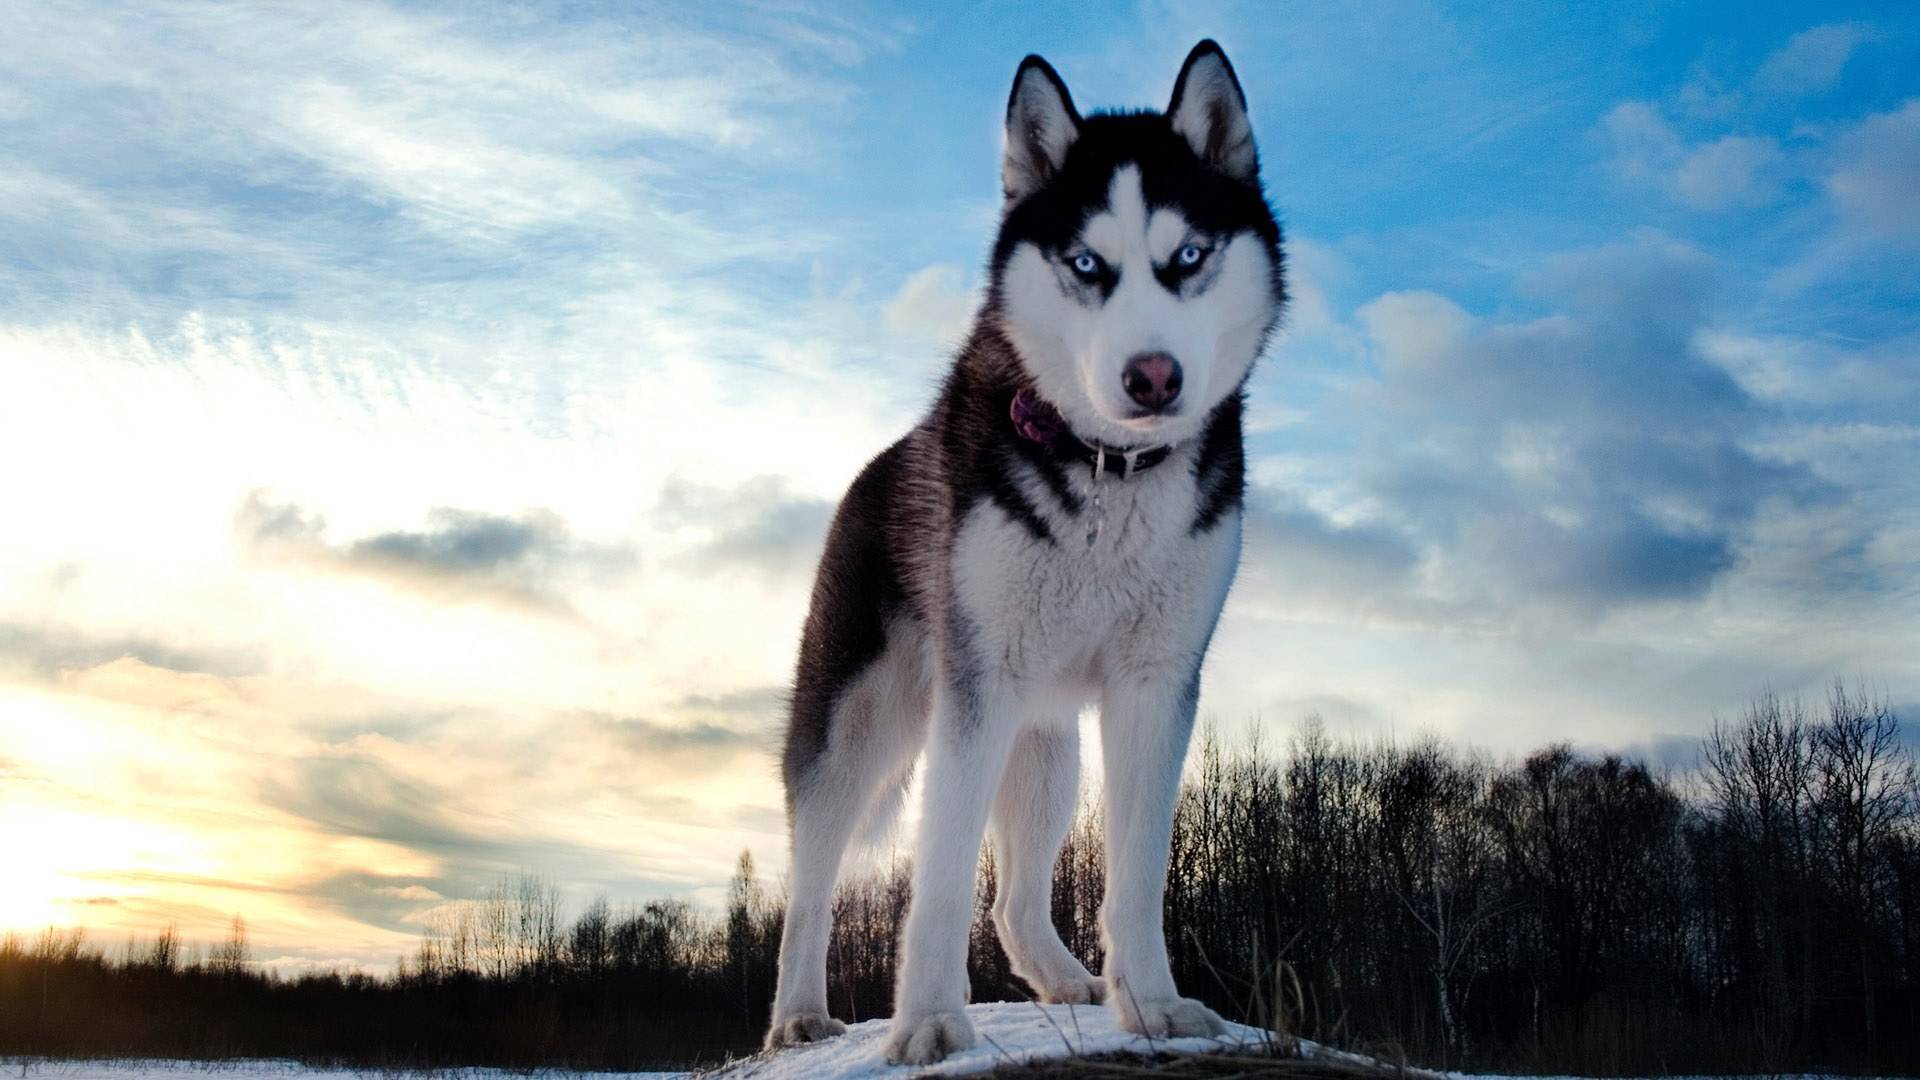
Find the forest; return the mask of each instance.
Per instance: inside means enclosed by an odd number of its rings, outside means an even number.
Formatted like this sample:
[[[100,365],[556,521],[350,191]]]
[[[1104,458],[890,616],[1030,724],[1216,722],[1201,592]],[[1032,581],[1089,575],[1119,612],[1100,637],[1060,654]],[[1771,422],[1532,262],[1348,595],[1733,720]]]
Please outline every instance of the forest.
[[[1178,804],[1166,911],[1173,965],[1183,988],[1235,1018],[1417,1064],[1465,1070],[1598,1075],[1813,1072],[1912,1073],[1920,1066],[1920,788],[1912,745],[1883,697],[1836,682],[1820,702],[1762,693],[1736,717],[1714,722],[1690,768],[1658,770],[1639,760],[1555,744],[1511,761],[1440,744],[1336,740],[1312,720],[1285,746],[1228,746],[1202,734]],[[483,895],[445,909],[391,973],[329,972],[282,978],[253,963],[242,920],[225,941],[190,947],[170,929],[115,951],[96,946],[78,929],[0,939],[0,1056],[276,1057],[391,1068],[467,1065],[628,1069],[709,1063],[755,1048],[772,994],[781,896],[743,853],[724,911],[669,899],[618,908],[602,898],[569,917],[557,888],[534,873],[510,874]],[[842,885],[829,961],[832,1009],[849,1021],[887,1015],[910,866],[898,856]],[[1088,797],[1055,871],[1054,919],[1068,945],[1097,971],[1103,870],[1097,798]],[[974,1001],[1023,998],[991,930],[992,858],[983,856],[971,962]]]

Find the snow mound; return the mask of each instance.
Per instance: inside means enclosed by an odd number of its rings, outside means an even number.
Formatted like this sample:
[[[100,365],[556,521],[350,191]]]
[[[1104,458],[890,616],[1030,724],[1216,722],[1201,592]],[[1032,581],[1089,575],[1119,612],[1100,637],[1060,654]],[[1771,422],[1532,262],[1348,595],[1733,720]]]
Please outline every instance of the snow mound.
[[[592,1080],[685,1080],[685,1072],[600,1073],[584,1074],[563,1070],[512,1071],[489,1068],[461,1068],[414,1071],[311,1067],[290,1061],[270,1059],[198,1060],[41,1060],[0,1056],[8,1080],[19,1078],[26,1080],[393,1080],[397,1077],[430,1077],[440,1080],[567,1080],[591,1076]]]
[[[930,1067],[891,1066],[884,1059],[884,1041],[890,1020],[878,1019],[850,1025],[845,1035],[736,1062],[704,1076],[723,1080],[862,1080],[934,1075],[948,1076],[984,1073],[1005,1065],[1125,1052],[1149,1055],[1157,1051],[1206,1052],[1265,1046],[1275,1037],[1264,1029],[1230,1023],[1225,1036],[1152,1039],[1122,1031],[1115,1013],[1104,1006],[1025,1003],[987,1003],[967,1006],[966,1013],[978,1036],[976,1047]]]

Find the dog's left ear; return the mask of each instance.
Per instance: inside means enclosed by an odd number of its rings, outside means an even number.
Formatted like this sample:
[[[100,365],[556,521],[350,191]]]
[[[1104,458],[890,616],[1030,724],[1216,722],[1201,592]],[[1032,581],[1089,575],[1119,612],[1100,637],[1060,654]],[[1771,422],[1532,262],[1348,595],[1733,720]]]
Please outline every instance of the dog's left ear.
[[[1176,131],[1183,136],[1203,161],[1236,179],[1248,183],[1256,182],[1258,159],[1243,92],[1226,55],[1217,43],[1207,38],[1196,45],[1186,59],[1178,76],[1166,113]]]

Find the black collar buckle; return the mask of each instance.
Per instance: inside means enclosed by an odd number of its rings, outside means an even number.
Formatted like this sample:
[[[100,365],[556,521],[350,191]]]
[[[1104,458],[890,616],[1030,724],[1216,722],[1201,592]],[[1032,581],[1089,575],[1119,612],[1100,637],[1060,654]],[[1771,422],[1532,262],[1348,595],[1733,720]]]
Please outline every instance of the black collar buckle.
[[[1118,449],[1087,443],[1074,437],[1084,450],[1084,459],[1092,465],[1092,479],[1097,483],[1108,473],[1117,473],[1121,481],[1129,480],[1137,473],[1161,463],[1171,454],[1172,446],[1166,445],[1135,449]]]

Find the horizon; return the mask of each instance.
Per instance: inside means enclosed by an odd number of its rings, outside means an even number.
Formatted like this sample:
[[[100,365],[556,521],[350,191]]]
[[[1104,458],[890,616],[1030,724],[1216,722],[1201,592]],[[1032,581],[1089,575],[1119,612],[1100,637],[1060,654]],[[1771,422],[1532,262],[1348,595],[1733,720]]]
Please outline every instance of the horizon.
[[[392,965],[435,911],[522,867],[552,876],[571,904],[684,895],[714,907],[743,848],[771,879],[785,863],[785,823],[771,755],[813,568],[833,505],[860,465],[915,423],[973,311],[997,213],[1000,111],[1020,57],[1046,55],[1083,109],[1163,106],[1181,57],[1202,36],[1221,41],[1247,91],[1268,194],[1286,227],[1291,309],[1250,382],[1248,545],[1204,673],[1200,711],[1233,744],[1283,745],[1311,713],[1337,738],[1433,738],[1511,756],[1559,740],[1682,768],[1696,738],[1767,690],[1818,702],[1832,678],[1872,688],[1911,721],[1920,711],[1920,26],[1900,5],[1447,14],[1434,4],[1140,6],[1123,15],[992,5],[974,13],[542,7],[484,16],[431,5],[342,4],[328,13],[93,3],[0,9],[0,140],[0,452],[10,460],[0,578],[0,838],[19,854],[0,904],[0,935],[61,925],[218,941],[236,911],[282,968]]]
[[[117,947],[84,922],[17,928],[0,927],[0,950],[11,945],[32,952],[62,933],[79,949],[127,966],[148,962],[160,939],[172,938],[181,951],[177,962],[182,969],[222,961],[213,952],[238,941],[247,967],[282,978],[359,972],[383,976],[401,975],[428,945],[444,947],[448,935],[477,933],[475,912],[489,902],[527,903],[527,890],[552,893],[563,928],[604,903],[614,918],[632,918],[644,903],[657,899],[686,902],[703,917],[724,914],[729,895],[676,895],[629,899],[616,906],[610,894],[568,895],[537,865],[506,866],[468,895],[441,898],[417,920],[410,946],[383,964],[369,964],[364,958],[342,957],[329,962],[298,955],[259,956],[253,948],[248,912],[236,909],[211,937],[182,936],[175,922],[149,927],[129,926]],[[1255,728],[1248,743],[1225,744],[1215,723],[1203,720],[1196,732],[1181,783],[1186,787],[1196,780],[1196,760],[1206,746],[1272,766],[1292,761],[1302,739],[1317,731],[1331,751],[1369,756],[1437,747],[1453,763],[1470,768],[1513,769],[1535,755],[1565,746],[1588,761],[1616,759],[1641,766],[1691,806],[1712,804],[1705,745],[1713,732],[1701,732],[1695,752],[1654,757],[1639,748],[1611,749],[1556,740],[1496,755],[1469,741],[1419,734],[1402,741],[1391,732],[1328,734],[1322,716],[1309,713],[1278,746]],[[1886,706],[1900,751],[1912,756],[1920,735],[1873,689],[1836,681],[1824,702],[1761,691],[1734,717],[1715,717],[1731,730],[1762,712],[1770,697],[1785,717],[1812,725],[1822,722],[1822,708],[1843,692],[1855,707]],[[904,819],[884,836],[850,851],[842,885],[867,888],[891,879],[899,883],[904,848],[911,834]],[[745,870],[753,887],[762,890],[761,902],[777,910],[785,889],[784,872],[769,876],[745,847],[738,853],[725,889],[730,894]],[[1088,762],[1096,778],[1082,788],[1074,829],[1098,828],[1098,761]],[[1097,739],[1097,725],[1083,722],[1083,737]]]

